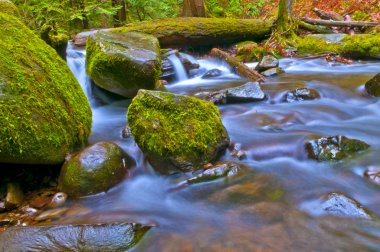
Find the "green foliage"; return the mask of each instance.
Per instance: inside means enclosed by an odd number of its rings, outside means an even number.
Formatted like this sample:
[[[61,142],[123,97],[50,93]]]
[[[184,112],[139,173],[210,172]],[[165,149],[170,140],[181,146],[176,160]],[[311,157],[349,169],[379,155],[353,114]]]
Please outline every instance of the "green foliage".
[[[252,3],[248,3],[245,8],[246,10],[247,15],[251,16],[252,17],[258,17],[260,13],[260,9],[266,4],[268,3],[268,0],[259,0]]]
[[[130,0],[126,1],[128,16],[129,21],[135,21],[150,20],[156,18],[174,17],[178,16],[182,8],[183,0]]]

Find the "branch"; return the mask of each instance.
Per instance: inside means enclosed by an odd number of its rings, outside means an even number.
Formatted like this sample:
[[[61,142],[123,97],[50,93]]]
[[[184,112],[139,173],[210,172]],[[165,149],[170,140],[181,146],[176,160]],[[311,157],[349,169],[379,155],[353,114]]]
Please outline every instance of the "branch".
[[[238,74],[247,78],[253,81],[264,82],[265,80],[264,76],[263,76],[256,71],[251,69],[244,64],[242,63],[232,56],[225,52],[214,47],[211,51],[211,55],[215,57],[226,61],[229,65],[235,69]]]
[[[305,22],[300,20],[299,19],[298,24],[299,28],[310,31],[315,33],[324,34],[328,34],[335,33],[331,30],[326,28],[321,28]]]
[[[307,18],[303,17],[301,20],[307,23],[315,25],[331,26],[342,27],[374,27],[378,25],[380,25],[380,23],[376,22],[355,21],[340,21],[324,20]]]

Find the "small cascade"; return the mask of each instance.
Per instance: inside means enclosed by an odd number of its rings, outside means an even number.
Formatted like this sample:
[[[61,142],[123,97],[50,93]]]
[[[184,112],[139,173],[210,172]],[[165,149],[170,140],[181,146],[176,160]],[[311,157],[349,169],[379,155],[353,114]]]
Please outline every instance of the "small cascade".
[[[79,49],[75,48],[73,44],[70,41],[67,48],[67,56],[66,60],[69,67],[78,81],[89,100],[92,95],[91,82],[91,81],[89,77],[86,73],[85,66],[85,50],[83,49]]]
[[[176,54],[170,54],[172,55],[168,56],[169,61],[171,62],[174,68],[175,73],[177,81],[183,81],[187,79],[188,79],[187,73],[186,70],[181,61]]]

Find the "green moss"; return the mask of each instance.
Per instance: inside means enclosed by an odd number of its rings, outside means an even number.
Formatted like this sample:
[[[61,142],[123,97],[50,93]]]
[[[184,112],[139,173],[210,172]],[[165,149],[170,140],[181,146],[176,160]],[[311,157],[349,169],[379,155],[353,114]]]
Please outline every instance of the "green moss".
[[[270,35],[273,24],[273,21],[267,21],[248,19],[216,18],[204,18],[189,17],[185,18],[164,19],[134,23],[128,25],[124,27],[118,28],[111,30],[115,33],[133,31],[143,32],[154,36],[158,38],[162,47],[181,46],[189,45],[193,46],[210,45],[225,43],[232,43],[244,40],[250,40],[259,41]]]
[[[17,19],[12,16],[0,13],[0,33],[2,34],[0,42],[0,134],[0,162],[46,164],[54,164],[63,162],[66,154],[85,144],[91,129],[91,110],[84,94],[75,78],[65,63],[52,48],[47,45]]]
[[[347,36],[339,42],[333,42],[320,38],[316,36],[307,36],[304,38],[299,38],[297,42],[298,51],[300,55],[307,54],[316,54],[328,52],[332,52],[345,55],[345,56],[357,58],[365,58],[376,57],[380,56],[380,34],[358,34],[351,36]]]
[[[140,148],[149,156],[155,156],[164,159],[170,159],[172,163],[189,163],[192,167],[197,167],[212,160],[216,156],[217,152],[226,147],[229,141],[228,135],[221,121],[219,112],[217,108],[213,103],[190,97],[155,91],[140,90],[138,94],[133,100],[128,111],[128,121],[133,135]]]
[[[7,14],[12,15],[18,16],[19,14],[18,8],[10,1],[8,0],[0,0],[0,12],[3,13]]]
[[[89,75],[97,85],[111,92],[128,97],[133,97],[140,88],[150,89],[154,89],[155,85],[161,74],[161,66],[160,49],[158,41],[155,37],[148,35],[134,32],[119,34],[104,32],[99,32],[88,38],[86,50],[86,70]]]
[[[257,43],[249,41],[245,41],[247,42],[242,42],[237,44],[236,47],[237,50],[236,57],[239,60],[245,62],[259,61],[264,56],[268,54],[266,49],[263,47],[257,45]]]

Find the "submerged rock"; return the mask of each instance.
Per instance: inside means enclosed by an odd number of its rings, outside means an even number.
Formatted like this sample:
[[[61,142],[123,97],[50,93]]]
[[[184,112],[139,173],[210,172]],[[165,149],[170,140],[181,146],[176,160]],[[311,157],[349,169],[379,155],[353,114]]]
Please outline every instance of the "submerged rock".
[[[321,207],[327,214],[337,216],[344,217],[348,217],[368,219],[372,219],[375,215],[368,210],[355,200],[341,193],[337,193],[333,192],[335,193],[330,193],[324,197]]]
[[[66,64],[53,49],[40,39],[19,20],[12,16],[0,12],[0,104],[0,163],[47,164],[61,164],[64,160],[66,154],[85,144],[90,133],[92,117],[90,107],[82,89],[72,73]]]
[[[106,251],[127,251],[137,243],[150,228],[150,227],[137,224],[123,223],[112,223],[110,224],[94,224],[45,226],[13,227],[0,234],[0,251],[6,252],[21,251],[97,251],[101,252]]]
[[[214,104],[191,97],[155,91],[140,90],[137,95],[133,100],[128,111],[128,120],[132,133],[138,145],[146,155],[153,167],[160,172],[165,174],[169,174],[180,171],[185,172],[193,170],[209,162],[217,157],[218,153],[226,149],[229,143],[229,136],[221,121],[220,114],[217,108]]]
[[[305,147],[309,158],[318,160],[319,161],[334,161],[341,160],[351,155],[364,150],[368,149],[370,146],[364,142],[356,139],[351,139],[344,136],[333,136],[331,137],[324,137],[319,139],[313,140],[305,144]]]
[[[127,97],[134,97],[139,89],[154,89],[155,85],[161,74],[161,69],[160,48],[157,39],[150,35],[134,32],[120,33],[116,33],[109,31],[99,31],[88,38],[86,49],[86,70],[89,75],[97,85],[111,92]]]
[[[64,164],[61,171],[58,182],[58,188],[62,191],[73,197],[79,197],[94,194],[105,191],[122,181],[125,177],[127,172],[127,154],[117,145],[112,142],[100,142],[98,143],[86,148],[75,155]]]
[[[380,167],[370,167],[369,169],[364,172],[364,176],[370,180],[372,182],[378,185],[380,185]]]
[[[209,79],[218,77],[222,75],[222,71],[218,69],[212,69],[208,71],[200,78],[205,79]]]
[[[205,100],[212,102],[215,104],[240,103],[238,102],[251,102],[264,100],[266,97],[265,93],[263,92],[259,83],[257,82],[249,82],[244,85],[232,88],[224,89],[219,91],[211,92],[203,92],[195,94],[196,97]]]
[[[255,69],[260,72],[262,72],[272,68],[277,68],[279,65],[279,60],[274,57],[270,55],[266,55],[268,56],[264,56]]]
[[[365,88],[368,94],[369,94],[376,97],[380,97],[380,73],[376,75],[375,76],[365,83]]]
[[[286,102],[292,103],[292,102],[308,100],[312,100],[320,98],[319,92],[313,89],[305,88],[298,88],[294,90],[289,92],[285,95],[284,100]]]
[[[215,180],[221,178],[226,178],[235,176],[239,174],[243,173],[246,168],[236,163],[230,162],[219,162],[212,167],[204,171],[200,174],[194,177],[187,180],[188,185],[189,184],[193,184],[210,181]]]
[[[38,215],[35,219],[37,221],[42,221],[50,219],[57,219],[63,216],[69,209],[70,208],[55,208],[57,209],[53,209],[45,211]]]
[[[271,68],[260,73],[264,76],[267,77],[269,77],[279,75],[285,72],[282,68],[276,67],[278,68]]]

